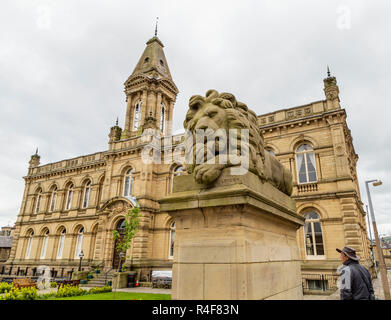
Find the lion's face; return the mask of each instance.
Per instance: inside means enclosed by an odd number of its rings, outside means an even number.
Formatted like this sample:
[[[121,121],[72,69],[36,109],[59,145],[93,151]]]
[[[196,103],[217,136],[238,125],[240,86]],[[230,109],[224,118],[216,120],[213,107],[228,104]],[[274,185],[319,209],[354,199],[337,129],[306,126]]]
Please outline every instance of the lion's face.
[[[219,129],[228,129],[228,125],[227,116],[226,110],[219,106],[212,103],[206,103],[202,105],[198,105],[198,108],[191,108],[188,112],[185,122],[186,122],[185,127],[189,131],[193,132],[197,130],[205,130],[210,129],[216,131]]]

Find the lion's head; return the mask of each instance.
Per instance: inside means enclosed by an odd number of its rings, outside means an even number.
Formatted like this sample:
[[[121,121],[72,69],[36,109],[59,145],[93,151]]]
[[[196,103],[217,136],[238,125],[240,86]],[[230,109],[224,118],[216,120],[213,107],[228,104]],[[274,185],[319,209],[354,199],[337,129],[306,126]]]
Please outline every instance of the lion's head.
[[[213,182],[217,178],[224,167],[231,166],[229,162],[225,165],[221,165],[218,160],[221,158],[221,151],[230,152],[232,144],[238,145],[235,149],[239,152],[238,156],[244,156],[240,154],[242,142],[240,133],[242,129],[248,130],[249,138],[247,143],[249,156],[249,170],[257,174],[263,179],[265,178],[263,169],[265,157],[264,144],[263,138],[257,124],[257,117],[255,113],[247,108],[245,104],[236,100],[235,96],[229,93],[219,93],[215,90],[208,90],[205,97],[197,95],[191,97],[189,103],[189,107],[184,124],[185,129],[192,134],[192,150],[186,149],[193,153],[193,163],[188,166],[190,173],[197,170],[195,177],[198,182],[205,183]],[[196,148],[198,130],[204,130],[206,136],[214,134],[217,142],[213,143],[215,140],[210,141],[205,149]],[[196,159],[208,154],[215,156],[215,164],[203,164],[197,163]],[[235,141],[231,139],[225,140],[220,133],[225,132],[225,137],[229,137],[228,130],[236,129],[237,135]],[[204,145],[207,141],[200,141]],[[210,172],[205,171],[214,171],[214,173]],[[235,155],[230,154],[231,157]]]
[[[192,96],[189,101],[189,107],[184,124],[186,131],[186,152],[187,166],[189,173],[193,173],[196,181],[205,184],[210,184],[218,178],[224,168],[234,166],[243,166],[237,160],[244,157],[248,159],[248,170],[258,175],[262,181],[268,181],[285,193],[290,194],[292,190],[291,173],[283,167],[275,157],[265,152],[263,136],[258,125],[256,114],[243,103],[236,100],[235,96],[229,93],[219,93],[215,90],[208,90],[205,97],[198,95]],[[246,136],[242,135],[241,132],[246,132]]]

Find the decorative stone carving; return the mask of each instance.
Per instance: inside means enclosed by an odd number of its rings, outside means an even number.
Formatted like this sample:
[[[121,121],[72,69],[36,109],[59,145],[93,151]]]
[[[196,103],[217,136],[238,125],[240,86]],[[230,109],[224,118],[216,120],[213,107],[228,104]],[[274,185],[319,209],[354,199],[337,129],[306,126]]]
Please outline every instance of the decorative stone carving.
[[[236,100],[235,95],[228,93],[219,93],[215,90],[208,90],[205,97],[197,95],[191,97],[189,103],[189,109],[184,122],[184,126],[188,131],[188,138],[186,142],[186,153],[192,152],[193,156],[192,163],[188,165],[188,172],[193,174],[195,180],[199,183],[209,185],[213,183],[220,175],[223,169],[230,167],[238,167],[241,165],[239,157],[244,156],[248,157],[249,166],[248,171],[255,173],[263,182],[267,181],[284,193],[291,195],[292,191],[292,176],[289,170],[285,169],[281,163],[274,156],[264,151],[264,141],[263,136],[258,126],[256,114],[243,103]],[[238,134],[234,139],[228,138],[228,141],[212,141],[204,142],[204,149],[196,145],[196,134],[199,129],[215,133],[220,130],[225,131],[227,138],[231,129],[238,129]],[[213,155],[214,157],[214,163],[196,163],[197,153],[201,150]],[[249,132],[249,141],[241,141],[239,131],[246,128]],[[221,155],[215,152],[217,148],[226,150],[227,161],[220,161]],[[242,152],[240,145],[245,143],[247,146],[248,154],[238,156],[237,152]]]
[[[125,213],[123,212],[127,213],[131,208],[130,204],[129,204],[124,201],[120,201],[117,201],[110,204],[106,209],[110,214],[114,214]]]

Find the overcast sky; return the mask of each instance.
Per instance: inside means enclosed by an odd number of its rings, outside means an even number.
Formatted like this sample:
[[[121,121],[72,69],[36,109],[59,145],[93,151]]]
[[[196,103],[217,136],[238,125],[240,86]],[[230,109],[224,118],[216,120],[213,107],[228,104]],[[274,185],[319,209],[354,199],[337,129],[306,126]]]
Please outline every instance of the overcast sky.
[[[1,0],[0,12],[0,226],[15,222],[20,208],[29,159],[38,146],[42,164],[106,150],[109,130],[118,116],[123,127],[126,107],[123,83],[132,72],[145,47],[145,42],[154,35],[155,17],[159,17],[159,37],[165,45],[165,53],[173,79],[180,91],[174,110],[174,130],[181,130],[188,99],[192,94],[203,94],[210,88],[232,93],[259,114],[296,106],[324,99],[323,82],[328,64],[338,83],[342,108],[346,109],[356,152],[359,156],[357,168],[363,202],[367,203],[364,180],[381,179],[384,184],[371,190],[379,232],[391,234],[391,152],[390,57],[391,1],[276,1],[199,1],[121,1],[117,0],[95,1],[33,1]]]

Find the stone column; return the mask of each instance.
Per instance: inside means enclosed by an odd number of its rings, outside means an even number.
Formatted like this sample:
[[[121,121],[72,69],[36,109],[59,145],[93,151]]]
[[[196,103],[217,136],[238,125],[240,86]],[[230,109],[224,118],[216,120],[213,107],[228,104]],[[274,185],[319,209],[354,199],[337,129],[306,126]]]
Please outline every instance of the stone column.
[[[142,112],[141,125],[144,125],[145,120],[148,115],[149,110],[148,109],[147,100],[148,92],[145,88],[142,93]]]
[[[213,186],[208,188],[195,183],[192,175],[175,176],[173,193],[160,201],[162,211],[168,212],[176,222],[176,230],[173,267],[172,299],[226,300],[247,299],[255,300],[264,299],[302,299],[301,263],[296,238],[296,230],[304,224],[304,218],[297,214],[294,200],[268,183],[262,183],[258,176],[250,172],[241,176],[230,176],[230,169],[225,169]]]

